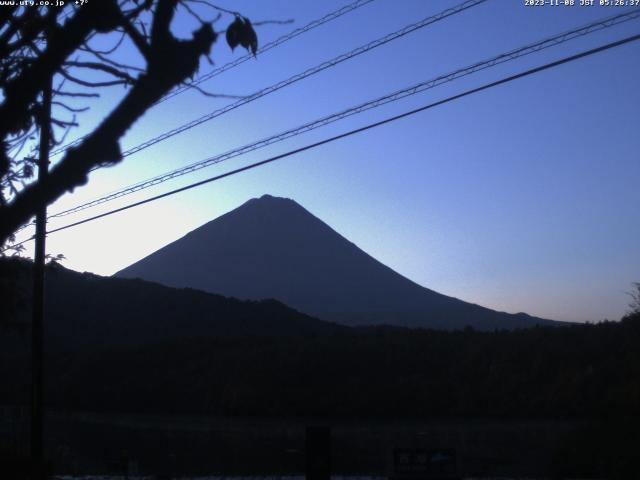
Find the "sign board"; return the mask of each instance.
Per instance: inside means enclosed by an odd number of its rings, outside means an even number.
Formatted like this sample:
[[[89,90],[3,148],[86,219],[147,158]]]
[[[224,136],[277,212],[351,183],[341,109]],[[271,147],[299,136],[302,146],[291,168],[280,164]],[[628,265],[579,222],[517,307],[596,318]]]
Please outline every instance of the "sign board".
[[[395,449],[393,453],[393,478],[447,479],[455,478],[457,470],[455,450],[449,449],[406,449]]]

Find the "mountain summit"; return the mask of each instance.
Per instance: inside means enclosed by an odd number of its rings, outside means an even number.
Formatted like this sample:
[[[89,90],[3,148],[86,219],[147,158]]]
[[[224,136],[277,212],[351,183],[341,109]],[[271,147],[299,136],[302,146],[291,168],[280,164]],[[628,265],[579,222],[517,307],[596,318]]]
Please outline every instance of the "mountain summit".
[[[452,329],[470,325],[477,329],[514,328],[551,323],[522,313],[514,314],[499,312],[443,295],[414,283],[373,258],[343,237],[293,200],[266,195],[250,200],[239,207],[196,229],[179,239],[117,273],[118,277],[137,278],[158,282],[173,287],[188,287],[242,299],[260,299],[273,298],[315,317],[348,325],[365,325],[386,324],[399,326]]]

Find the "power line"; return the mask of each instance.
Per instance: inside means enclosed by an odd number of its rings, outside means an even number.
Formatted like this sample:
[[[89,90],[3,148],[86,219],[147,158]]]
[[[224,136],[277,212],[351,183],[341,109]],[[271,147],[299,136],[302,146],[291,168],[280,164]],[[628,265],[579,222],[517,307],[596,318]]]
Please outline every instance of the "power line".
[[[321,25],[374,1],[375,0],[358,0],[328,14],[321,18],[313,21],[303,27],[294,30],[288,34],[280,37],[258,49],[257,54],[262,54],[286,42]],[[254,54],[248,53],[198,78],[189,84],[181,86],[164,96],[157,104],[161,103],[181,93],[190,89],[194,86],[209,80],[217,76],[226,71],[254,58]]]
[[[262,54],[298,36],[308,32],[320,26],[368,4],[375,0],[357,0],[329,13],[322,17],[314,20],[307,24],[294,30],[287,34],[282,36],[258,49],[257,54]],[[157,101],[155,105],[162,103],[167,100],[190,89],[194,86],[204,82],[253,58],[253,54],[246,54],[217,68],[193,81],[188,85],[181,86],[173,90]],[[52,151],[52,155],[56,155],[65,151],[77,145],[87,138],[88,134],[64,145],[59,147]]]
[[[176,135],[191,129],[235,109],[323,71],[350,59],[372,50],[427,26],[433,24],[458,13],[486,2],[487,0],[468,0],[456,6],[447,9],[435,15],[427,17],[415,23],[406,26],[401,29],[356,48],[281,81],[264,88],[250,95],[175,128],[154,137],[123,152],[122,157],[127,157]]]
[[[262,166],[293,155],[363,132],[436,107],[491,88],[504,84],[571,62],[635,41],[640,40],[640,34],[632,36],[566,57],[501,79],[466,91],[426,105],[344,133],[310,144],[228,172],[158,195],[100,214],[51,230],[47,234],[54,233],[74,227],[139,206],[188,190],[246,171]],[[11,248],[27,242],[33,239],[32,237],[2,250],[3,252]]]
[[[121,189],[109,194],[52,215],[48,218],[55,218],[64,216],[84,210],[156,185],[175,178],[279,142],[337,121],[407,97],[477,72],[539,51],[631,20],[640,18],[640,10],[633,10],[593,22],[589,24],[519,48],[426,81],[421,82],[412,86],[313,121],[229,151],[214,156]]]

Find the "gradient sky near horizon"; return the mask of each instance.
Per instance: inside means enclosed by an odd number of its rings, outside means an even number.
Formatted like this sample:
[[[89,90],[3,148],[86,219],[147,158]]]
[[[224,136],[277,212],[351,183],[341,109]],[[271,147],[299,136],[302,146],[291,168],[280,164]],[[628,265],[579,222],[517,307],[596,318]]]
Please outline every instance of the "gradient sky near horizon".
[[[372,256],[412,280],[433,290],[495,309],[569,321],[617,320],[626,310],[631,282],[640,280],[640,115],[640,41],[492,89],[329,145],[144,206],[49,236],[48,252],[65,254],[67,268],[109,275],[248,200],[266,193],[292,198]],[[63,198],[48,209],[53,213],[126,185],[242,145],[373,98],[624,10],[629,7],[556,6],[528,7],[523,0],[492,0],[344,63],[127,158],[121,165],[93,173],[88,185]],[[462,1],[438,0],[377,0],[204,83],[205,89],[226,94],[248,94]],[[456,81],[400,101],[91,210],[51,222],[49,229],[259,160],[422,105],[543,63],[639,32],[640,21],[635,20]],[[240,11],[254,21],[294,19],[293,25],[265,25],[257,29],[261,45],[334,10],[348,1],[279,0],[270,2],[245,0],[218,4]],[[123,150],[233,101],[186,92],[152,109],[123,139]],[[80,120],[84,123],[72,134],[78,136],[89,130],[124,92],[119,88],[106,92]],[[232,53],[221,37],[211,54],[217,66],[245,53],[241,48]],[[185,32],[194,27],[180,14],[176,30]],[[225,16],[217,25],[222,29],[232,20]],[[204,62],[201,73],[213,68]]]

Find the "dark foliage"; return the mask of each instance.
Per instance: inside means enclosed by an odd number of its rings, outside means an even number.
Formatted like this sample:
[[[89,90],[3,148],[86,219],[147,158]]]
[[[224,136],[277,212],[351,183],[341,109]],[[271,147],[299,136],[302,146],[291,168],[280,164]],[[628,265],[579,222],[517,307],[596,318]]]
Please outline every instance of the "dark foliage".
[[[26,298],[27,296],[26,291],[29,273],[29,269],[24,267],[24,262],[14,259],[8,260],[0,261],[0,302],[0,328],[15,324],[18,320],[24,317],[19,313],[27,308]]]
[[[238,43],[255,53],[257,48],[257,35],[248,19],[203,0],[101,0],[82,3],[81,7],[69,1],[63,6],[16,5],[3,7],[0,17],[0,247],[13,242],[15,232],[43,207],[88,181],[89,173],[97,168],[118,164],[122,159],[119,140],[154,104],[175,87],[189,83],[196,73],[203,58],[207,58],[218,36],[213,26],[223,13],[243,20],[233,22],[229,30],[236,33]],[[46,178],[33,180],[36,153],[35,142],[39,132],[46,132],[50,147],[61,145],[71,128],[79,125],[77,117],[89,107],[79,101],[99,97],[102,89],[117,86],[126,88],[124,96],[93,130],[73,143],[52,166]],[[196,26],[191,38],[180,39],[173,34],[172,25],[176,16],[188,16]],[[44,97],[50,87],[53,98],[51,116],[46,111]],[[136,58],[132,59],[121,46],[128,43],[136,47]],[[98,48],[95,43],[101,39],[109,41],[112,46]],[[205,20],[198,9],[218,16]]]
[[[384,327],[348,328],[314,320],[274,301],[243,302],[187,289],[173,289],[142,281],[105,278],[58,269],[49,271],[49,402],[59,408],[114,411],[174,412],[274,416],[413,417],[473,416],[545,418],[601,418],[640,415],[640,315],[634,312],[618,322],[562,327],[541,327],[512,331],[477,332],[472,329],[451,332]],[[1,362],[3,378],[16,379],[3,382],[2,397],[17,400],[16,356]]]
[[[150,344],[180,340],[242,336],[305,335],[339,333],[349,329],[314,319],[273,300],[257,301],[243,301],[190,289],[174,289],[150,282],[103,277],[91,274],[74,272],[52,262],[46,271],[45,330],[46,350],[55,351],[137,348]],[[0,287],[5,286],[8,299],[21,299],[19,303],[9,301],[1,302],[13,315],[5,317],[12,322],[24,325],[30,319],[29,302],[31,262],[14,258],[0,261]],[[17,276],[18,282],[10,281]]]
[[[371,420],[475,421],[479,418],[518,423],[519,419],[570,421],[573,427],[562,432],[550,450],[554,452],[553,464],[540,468],[566,476],[598,476],[604,478],[629,478],[638,439],[640,410],[640,313],[630,313],[619,322],[483,332],[469,328],[457,331],[413,330],[389,326],[346,328],[315,320],[274,301],[244,302],[188,289],[174,289],[143,281],[100,277],[90,274],[79,274],[52,264],[48,269],[49,315],[46,401],[51,409],[105,412],[169,413],[290,418],[321,418],[366,424]],[[27,341],[20,330],[4,329],[0,338],[0,404],[24,403],[28,397]],[[29,284],[29,264],[21,259],[0,261],[1,285],[26,299],[24,286]]]
[[[136,350],[104,351],[51,357],[51,399],[58,407],[123,411],[193,412],[241,415],[296,416],[397,417],[429,417],[456,416],[600,418],[640,414],[640,357],[637,346],[640,335],[638,319],[617,324],[578,327],[548,328],[496,333],[415,331],[378,332],[365,329],[355,334],[308,337],[227,339],[175,342]]]
[[[240,45],[250,51],[255,57],[258,46],[258,41],[257,36],[249,19],[248,18],[237,15],[234,21],[228,28],[226,34],[226,39],[228,44],[232,50],[239,45]]]

